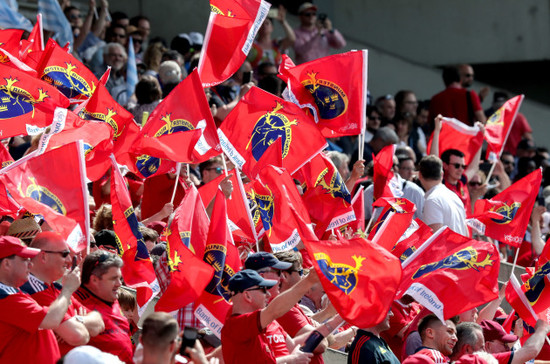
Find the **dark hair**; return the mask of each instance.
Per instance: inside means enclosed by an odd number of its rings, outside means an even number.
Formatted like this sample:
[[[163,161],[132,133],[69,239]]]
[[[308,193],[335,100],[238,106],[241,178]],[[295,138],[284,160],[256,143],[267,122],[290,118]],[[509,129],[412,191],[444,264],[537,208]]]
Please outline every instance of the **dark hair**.
[[[372,105],[368,105],[367,108],[366,113],[367,117],[370,117],[374,111],[375,112],[379,115],[380,115],[380,113],[377,107]]]
[[[278,76],[272,75],[267,75],[262,78],[258,83],[258,87],[263,90],[268,92],[276,96],[280,96],[282,92],[282,80],[277,77]]]
[[[160,100],[162,96],[162,91],[159,83],[157,79],[150,75],[144,75],[136,85],[135,92],[138,103],[142,105],[147,104]]]
[[[408,90],[401,90],[396,93],[394,98],[396,103],[396,114],[400,114],[404,103],[405,97],[410,94],[415,95],[414,91]]]
[[[121,258],[117,255],[103,250],[98,250],[93,252],[86,256],[83,263],[82,268],[81,281],[83,285],[89,283],[91,275],[94,275],[100,278],[111,268],[114,267],[120,268],[123,266],[123,262]]]
[[[441,160],[437,157],[432,155],[429,155],[422,158],[419,163],[418,170],[420,174],[424,179],[436,181],[441,179],[442,175],[442,164]]]
[[[139,228],[138,228],[142,235],[144,241],[152,241],[156,243],[157,239],[158,239],[159,235],[155,230],[143,226],[139,226]]]
[[[127,32],[125,27],[121,25],[117,24],[114,24],[107,28],[105,35],[105,40],[109,42],[112,42],[112,38],[114,34],[114,30],[118,28],[124,30],[124,33],[127,37]]]
[[[145,348],[166,348],[177,338],[179,329],[177,320],[169,314],[165,312],[155,312],[146,317],[142,325],[141,342]]]
[[[79,10],[80,12],[80,9],[74,6],[67,6],[63,11],[64,15],[66,16],[68,15],[70,11],[75,10]]]
[[[455,149],[446,149],[441,155],[441,161],[448,164],[450,162],[450,158],[451,156],[464,157],[465,155],[462,151]]]
[[[460,82],[460,76],[458,68],[455,66],[448,66],[443,69],[443,71],[442,75],[445,86],[448,86],[455,82]]]
[[[146,20],[150,22],[149,18],[143,15],[138,15],[133,17],[132,17],[129,22],[129,24],[134,26],[137,27],[138,27],[139,22],[142,20]]]
[[[121,11],[116,11],[112,13],[111,12],[112,24],[118,24],[118,21],[122,19],[129,19],[128,15],[125,13]]]
[[[221,164],[223,163],[221,157],[219,156],[217,156],[199,164],[199,170],[202,177],[202,175],[204,170],[211,167],[212,165],[217,164]]]
[[[432,313],[433,314],[428,314],[428,315],[421,319],[417,330],[423,340],[425,339],[425,335],[426,331],[428,328],[432,328],[438,323],[443,324],[439,318],[434,314]],[[445,321],[450,321],[454,323],[455,325],[457,324],[459,319],[457,315],[453,317],[448,319]]]
[[[258,65],[257,70],[258,75],[262,75],[262,76],[266,75],[266,69],[270,67],[275,67],[275,64],[274,64],[270,62],[263,62]]]

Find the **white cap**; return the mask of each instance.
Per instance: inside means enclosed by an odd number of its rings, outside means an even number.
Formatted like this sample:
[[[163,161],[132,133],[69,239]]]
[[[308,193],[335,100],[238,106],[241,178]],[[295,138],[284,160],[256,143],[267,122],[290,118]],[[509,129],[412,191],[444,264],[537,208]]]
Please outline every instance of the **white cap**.
[[[64,364],[125,364],[118,357],[112,354],[107,353],[103,352],[95,347],[86,345],[87,346],[80,346],[76,347],[66,354],[64,358]]]

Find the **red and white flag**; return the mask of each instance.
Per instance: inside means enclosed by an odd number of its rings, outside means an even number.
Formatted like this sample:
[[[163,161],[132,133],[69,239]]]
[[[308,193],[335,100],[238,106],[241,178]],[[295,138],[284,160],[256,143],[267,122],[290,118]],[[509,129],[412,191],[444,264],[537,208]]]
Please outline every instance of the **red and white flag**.
[[[524,98],[524,95],[519,95],[506,101],[502,107],[501,107],[493,114],[488,119],[485,128],[485,139],[488,145],[487,152],[487,159],[492,151],[498,158],[500,157],[509,134],[512,128],[513,123],[515,120],[519,109]]]

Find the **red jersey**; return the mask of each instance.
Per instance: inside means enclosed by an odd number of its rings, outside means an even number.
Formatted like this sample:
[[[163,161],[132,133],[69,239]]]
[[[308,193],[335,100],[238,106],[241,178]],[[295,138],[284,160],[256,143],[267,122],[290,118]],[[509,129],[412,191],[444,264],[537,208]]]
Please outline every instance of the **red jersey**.
[[[410,356],[401,364],[406,364],[410,362],[417,363],[440,364],[450,363],[450,359],[437,350],[428,348],[425,348]]]
[[[450,190],[456,193],[457,195],[463,203],[465,208],[467,218],[472,214],[470,197],[468,188],[467,187],[467,183],[468,181],[466,176],[462,175],[461,179],[458,181],[456,185],[453,185],[444,179],[443,184]]]
[[[132,343],[131,345],[129,323],[122,313],[118,300],[112,303],[103,300],[96,296],[86,288],[82,286],[74,293],[77,300],[89,311],[95,310],[101,314],[105,325],[105,330],[97,336],[91,338],[88,345],[94,346],[105,352],[118,356],[118,358],[128,364],[132,364],[133,360]]]
[[[455,118],[468,125],[472,126],[474,124],[469,119],[468,111],[467,90],[461,87],[456,87],[450,86],[443,91],[433,96],[430,102],[429,115],[429,120],[432,126],[435,117],[439,114],[445,117]],[[470,97],[472,104],[472,111],[483,111],[478,95],[472,91],[470,93]]]
[[[261,310],[239,315],[235,315],[229,314],[221,331],[222,351],[225,364],[256,363],[276,363],[275,355],[270,346],[269,341],[266,336],[266,330],[261,328],[260,315]]]
[[[283,328],[291,337],[295,337],[300,330],[305,326],[309,324],[315,327],[313,322],[303,311],[297,303],[295,306],[284,315],[277,320]],[[311,359],[310,363],[324,364],[323,358],[321,354],[315,354]]]
[[[273,351],[276,358],[284,356],[290,354],[286,342],[287,333],[277,321],[271,322],[266,329],[266,336],[267,340]]]
[[[47,313],[48,307],[41,306],[28,295],[24,293],[17,288],[11,287],[0,283],[0,363],[37,363],[54,364],[61,357],[56,339],[53,330],[39,329],[40,325]]]
[[[41,306],[49,307],[59,295],[62,287],[60,283],[54,282],[51,286],[45,283],[30,273],[29,279],[21,288],[22,291],[29,295]],[[73,297],[71,297],[71,302],[64,317],[63,322],[77,315],[78,313],[78,309],[83,306]],[[74,346],[69,345],[64,340],[59,340],[58,343],[61,356],[63,356],[69,352]]]

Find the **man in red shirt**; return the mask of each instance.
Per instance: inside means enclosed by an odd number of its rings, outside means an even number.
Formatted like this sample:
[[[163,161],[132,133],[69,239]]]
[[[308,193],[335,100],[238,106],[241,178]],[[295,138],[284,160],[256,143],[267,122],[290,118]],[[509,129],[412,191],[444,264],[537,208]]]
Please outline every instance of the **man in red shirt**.
[[[122,259],[115,254],[102,250],[98,250],[88,255],[83,262],[82,275],[82,285],[75,293],[76,298],[87,310],[99,312],[102,316],[106,329],[98,335],[90,339],[89,344],[98,348],[103,351],[116,355],[127,364],[133,364],[129,325],[127,320],[123,315],[118,300],[118,290],[122,284],[121,268],[123,264]]]
[[[418,327],[418,331],[422,339],[422,345],[415,354],[408,357],[402,364],[413,363],[449,363],[449,358],[457,341],[456,330],[456,324],[457,318],[446,320],[445,324],[433,314],[429,314],[421,320]]]
[[[292,308],[312,285],[319,281],[316,273],[311,273],[299,283],[269,302],[270,296],[268,289],[276,285],[277,281],[264,279],[256,271],[245,269],[232,276],[228,284],[228,288],[232,293],[232,299],[233,307],[226,319],[221,335],[222,348],[224,361],[228,364],[243,363],[276,363],[276,358],[270,347],[266,334],[266,329],[268,325]],[[312,354],[301,352],[295,349],[294,353],[296,362],[307,363]]]
[[[41,306],[28,295],[16,288],[27,282],[31,265],[30,259],[36,256],[40,251],[32,248],[28,248],[16,237],[2,236],[0,240],[0,363],[40,363],[53,364],[59,359],[60,354],[56,338],[52,330],[60,325],[69,307],[71,295],[78,287],[80,283],[78,268],[64,274],[63,287],[57,299],[48,307]]]
[[[39,304],[43,306],[50,306],[55,299],[60,295],[62,286],[57,282],[71,266],[71,256],[69,246],[60,234],[53,232],[41,232],[32,240],[30,247],[42,250],[32,260],[32,266],[28,281],[21,287],[22,291],[28,294]],[[104,324],[100,314],[94,310],[86,315],[86,309],[72,296],[71,302],[61,325],[53,330],[57,337],[61,355],[63,356],[75,346],[87,344],[91,336],[99,334],[104,328]]]

